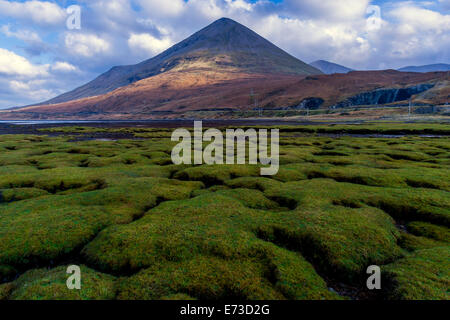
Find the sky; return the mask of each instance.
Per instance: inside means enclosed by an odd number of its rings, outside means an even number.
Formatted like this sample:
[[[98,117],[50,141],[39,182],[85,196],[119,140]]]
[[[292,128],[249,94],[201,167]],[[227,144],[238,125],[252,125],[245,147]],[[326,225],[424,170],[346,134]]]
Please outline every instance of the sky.
[[[294,56],[308,63],[320,59],[327,60],[360,70],[396,69],[404,66],[440,63],[450,63],[450,0],[407,1],[371,0],[86,0],[73,1],[0,0],[0,109],[41,102],[84,84],[116,65],[134,64],[152,57],[221,17],[227,17],[242,23]],[[80,8],[79,29],[73,11],[69,13],[66,9],[74,5]]]

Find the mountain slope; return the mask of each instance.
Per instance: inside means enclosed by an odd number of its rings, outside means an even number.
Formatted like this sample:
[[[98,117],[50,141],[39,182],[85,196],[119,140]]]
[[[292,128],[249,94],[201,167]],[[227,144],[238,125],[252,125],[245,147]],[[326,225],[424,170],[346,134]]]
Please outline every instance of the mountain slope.
[[[446,71],[450,71],[450,65],[448,64],[430,64],[432,65],[416,66],[410,66],[399,69],[398,70],[398,71],[407,72],[418,72],[422,73],[431,72]]]
[[[305,76],[291,75],[274,75],[268,78],[266,74],[228,72],[207,70],[200,72],[194,69],[187,70],[172,70],[117,89],[106,94],[52,105],[37,106],[0,112],[0,119],[55,119],[120,120],[129,119],[136,120],[169,118],[196,117],[196,112],[208,110],[218,112],[229,110],[241,111],[255,108],[254,101],[250,95],[250,91],[257,95],[258,106],[267,109],[301,108],[305,104],[311,109],[335,106],[358,95],[382,89],[395,90],[399,88],[408,88],[425,84],[433,84],[443,83],[444,87],[439,91],[446,90],[447,73],[408,73],[391,70],[377,71],[359,71],[343,74]],[[434,94],[425,98],[436,104],[444,104],[448,96]],[[313,101],[321,104],[311,105]]]
[[[282,74],[308,75],[321,73],[320,71],[290,55],[246,27],[228,18],[222,18],[213,23],[155,57],[135,65],[114,67],[90,82],[72,91],[65,93],[41,104],[53,104],[107,93],[113,90],[133,83],[137,81],[164,73],[177,67],[186,69],[199,63],[204,68],[214,69],[218,68],[249,73]]]
[[[321,71],[325,74],[346,73],[353,71],[353,70],[344,66],[338,64],[323,60],[317,60],[317,61],[310,63],[310,65],[320,70]]]

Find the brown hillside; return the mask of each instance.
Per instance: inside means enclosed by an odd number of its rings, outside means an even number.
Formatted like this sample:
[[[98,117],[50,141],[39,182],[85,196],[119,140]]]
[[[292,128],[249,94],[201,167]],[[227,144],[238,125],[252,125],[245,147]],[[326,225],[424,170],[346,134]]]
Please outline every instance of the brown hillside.
[[[249,96],[252,90],[257,95],[258,105],[267,108],[277,108],[297,105],[306,98],[317,97],[325,100],[323,107],[328,107],[357,94],[382,88],[397,88],[426,83],[440,83],[438,92],[447,92],[448,84],[445,80],[448,74],[443,72],[423,73],[407,73],[390,70],[383,71],[353,72],[346,74],[304,76],[270,75],[251,73],[244,73],[228,68],[223,68],[212,70],[205,65],[189,66],[188,70],[181,67],[115,90],[107,94],[58,104],[30,107],[0,113],[0,118],[19,119],[41,118],[46,119],[143,119],[180,117],[186,111],[226,109],[248,110],[254,108],[254,100]],[[445,103],[445,94],[422,94],[418,97],[426,97],[428,102]]]

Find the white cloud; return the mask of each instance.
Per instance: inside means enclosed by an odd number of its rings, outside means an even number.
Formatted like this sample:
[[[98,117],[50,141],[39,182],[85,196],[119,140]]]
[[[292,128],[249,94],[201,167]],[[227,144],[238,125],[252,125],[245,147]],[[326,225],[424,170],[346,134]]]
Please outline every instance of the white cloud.
[[[286,8],[295,16],[300,16],[323,20],[330,20],[328,19],[346,21],[353,19],[357,19],[364,15],[367,7],[372,0],[293,0],[285,0]]]
[[[33,64],[25,58],[14,53],[14,52],[1,48],[0,49],[0,72],[7,75],[31,77],[42,76],[48,75],[49,65],[35,65]]]
[[[128,44],[131,50],[139,52],[139,51],[143,51],[147,54],[154,55],[160,53],[172,45],[172,41],[168,38],[158,39],[153,36],[149,34],[144,33],[142,34],[131,34],[128,40]]]
[[[69,33],[65,35],[65,45],[67,50],[73,55],[79,55],[85,57],[92,57],[95,55],[101,54],[108,53],[111,48],[111,46],[109,42],[93,34]]]
[[[22,100],[24,98],[30,99],[34,101],[42,101],[47,100],[54,96],[55,92],[53,90],[45,89],[46,81],[42,80],[36,80],[24,81],[12,80],[8,83],[10,88],[15,94],[19,94]]]
[[[212,0],[190,0],[188,3],[188,9],[186,13],[187,16],[194,16],[198,15],[204,18],[217,19],[227,15],[227,10],[232,9],[227,5],[220,1]]]
[[[38,34],[35,32],[28,30],[24,30],[12,31],[9,25],[5,25],[0,28],[0,31],[8,37],[13,37],[26,42],[42,42],[42,41]]]
[[[390,12],[390,16],[394,18],[402,28],[402,30],[412,33],[419,31],[430,31],[442,33],[443,32],[450,32],[450,15],[443,15],[438,12],[418,7],[407,3],[403,3]]]
[[[185,9],[186,5],[183,0],[139,0],[138,2],[147,14],[153,17],[161,17],[159,18],[168,17],[175,17],[181,14]]]
[[[379,34],[377,39],[374,39],[384,54],[381,56],[374,56],[374,59],[384,58],[391,67],[394,63],[396,66],[428,64],[441,62],[448,63],[450,58],[450,53],[448,49],[450,46],[450,15],[424,8],[413,2],[401,2],[396,5],[386,14],[389,20]]]
[[[137,18],[136,21],[139,25],[145,27],[143,28],[148,28],[156,30],[159,33],[163,35],[167,35],[170,33],[167,28],[162,27],[155,24],[152,19],[149,19]]]
[[[53,71],[65,73],[77,71],[78,69],[77,67],[69,63],[65,62],[57,61],[59,62],[55,62],[51,67],[52,72]]]
[[[67,16],[65,11],[55,3],[44,1],[36,1],[36,0],[21,2],[0,0],[0,15],[14,18],[43,25],[54,25],[63,23]]]
[[[244,0],[225,0],[225,1],[232,11],[233,10],[242,10],[251,11],[253,7],[252,4]]]

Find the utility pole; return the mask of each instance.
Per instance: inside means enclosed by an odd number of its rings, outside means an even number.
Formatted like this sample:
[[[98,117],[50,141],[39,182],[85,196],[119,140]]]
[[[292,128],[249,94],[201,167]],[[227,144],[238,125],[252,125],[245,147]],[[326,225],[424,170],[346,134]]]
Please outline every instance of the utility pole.
[[[412,98],[409,99],[408,115],[410,117],[411,116],[412,102]]]
[[[259,106],[258,105],[257,94],[255,94],[253,89],[252,87],[250,94],[251,99],[253,99],[254,105],[254,109],[257,110],[258,110],[259,116],[262,117],[262,109],[257,107]]]

